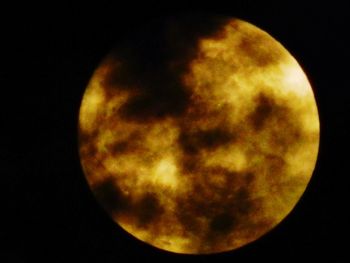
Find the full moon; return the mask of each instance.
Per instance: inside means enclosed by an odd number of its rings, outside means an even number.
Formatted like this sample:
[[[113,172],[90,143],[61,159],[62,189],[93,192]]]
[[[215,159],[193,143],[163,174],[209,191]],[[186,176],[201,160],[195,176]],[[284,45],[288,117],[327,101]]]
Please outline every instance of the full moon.
[[[80,159],[87,182],[97,200],[115,222],[134,237],[155,247],[171,252],[189,254],[209,254],[234,250],[258,239],[279,224],[293,209],[303,194],[310,180],[316,163],[319,144],[319,117],[314,95],[308,79],[299,64],[283,46],[266,32],[247,22],[235,18],[219,17],[184,17],[168,19],[145,26],[127,36],[102,61],[93,73],[83,96],[80,109],[78,130]]]

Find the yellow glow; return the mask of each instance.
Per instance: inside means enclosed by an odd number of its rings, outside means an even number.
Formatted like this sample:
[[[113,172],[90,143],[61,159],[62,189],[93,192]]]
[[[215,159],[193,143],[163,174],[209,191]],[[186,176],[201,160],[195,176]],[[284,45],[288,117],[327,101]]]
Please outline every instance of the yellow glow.
[[[153,172],[153,176],[152,181],[157,184],[158,184],[162,187],[165,187],[176,188],[178,184],[178,179],[176,173],[177,173],[177,169],[176,165],[172,159],[168,158],[163,158],[157,163]]]
[[[302,195],[309,181],[316,163],[319,141],[319,120],[314,95],[306,76],[297,62],[282,45],[265,32],[244,21],[232,19],[214,35],[198,40],[198,50],[180,77],[185,90],[189,95],[188,104],[182,113],[159,118],[136,120],[123,118],[120,109],[138,95],[137,87],[125,88],[106,84],[107,75],[122,69],[123,65],[112,56],[108,57],[95,72],[85,92],[80,109],[79,121],[81,162],[90,187],[115,221],[127,231],[139,239],[159,248],[179,253],[213,253],[235,249],[255,240],[275,226],[291,211]],[[101,194],[99,186],[106,182],[105,195],[116,195],[108,198]],[[231,227],[230,220],[235,222]]]
[[[291,62],[288,64],[283,64],[281,67],[284,76],[283,81],[283,89],[285,89],[294,93],[295,93],[300,96],[305,96],[309,95],[312,90],[308,83],[307,79],[304,73],[300,67],[298,66],[297,62],[291,59]]]
[[[87,132],[93,130],[95,125],[96,120],[99,115],[99,111],[103,108],[103,104],[105,101],[105,97],[103,88],[99,85],[97,80],[92,80],[88,87],[87,88],[81,105],[80,112],[80,127]]]

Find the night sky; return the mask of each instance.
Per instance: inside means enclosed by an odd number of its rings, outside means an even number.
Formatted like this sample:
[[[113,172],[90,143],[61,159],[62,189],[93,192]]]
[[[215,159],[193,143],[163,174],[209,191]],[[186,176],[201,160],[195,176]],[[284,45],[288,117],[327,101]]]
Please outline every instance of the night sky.
[[[1,19],[1,27],[8,36],[5,43],[1,75],[8,87],[3,98],[3,116],[7,124],[3,130],[1,161],[2,188],[5,195],[5,210],[2,217],[6,219],[0,233],[5,245],[1,247],[0,262],[28,262],[32,259],[43,259],[49,262],[119,262],[137,260],[178,262],[184,260],[196,262],[242,262],[264,260],[275,262],[284,262],[305,257],[322,262],[345,262],[349,257],[346,251],[346,234],[349,222],[346,184],[348,172],[345,168],[348,152],[345,145],[349,131],[347,126],[349,101],[347,76],[349,55],[346,39],[348,32],[345,8],[332,2],[327,4],[283,3],[276,5],[253,4],[249,1],[233,1],[229,4],[218,5],[216,1],[204,6],[174,2],[161,6],[155,1],[144,4],[128,3],[103,6],[67,6],[23,7],[22,11],[13,11],[12,21]],[[319,109],[321,128],[321,138],[319,156],[314,174],[304,195],[288,218],[261,239],[233,252],[207,256],[178,255],[156,249],[135,239],[115,224],[98,204],[88,187],[81,169],[78,154],[77,125],[80,102],[86,86],[95,68],[116,43],[121,43],[130,32],[149,22],[184,13],[188,15],[208,13],[238,17],[265,30],[284,45],[303,67],[313,87]],[[184,44],[196,37],[194,33],[184,37]],[[14,70],[14,76],[7,72]],[[145,38],[153,37],[145,34]]]

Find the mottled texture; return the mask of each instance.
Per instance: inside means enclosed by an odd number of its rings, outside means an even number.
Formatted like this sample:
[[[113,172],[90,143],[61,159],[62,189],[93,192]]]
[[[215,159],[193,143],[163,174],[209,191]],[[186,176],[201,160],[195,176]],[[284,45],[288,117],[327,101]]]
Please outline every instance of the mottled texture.
[[[304,191],[311,176],[316,161],[319,139],[319,126],[317,110],[312,90],[302,70],[290,54],[268,34],[245,22],[236,19],[182,16],[152,23],[127,37],[101,64],[94,74],[85,92],[80,111],[79,126],[79,147],[82,165],[88,182],[98,201],[118,224],[137,238],[159,248],[180,253],[214,253],[235,249],[255,240],[273,228],[292,210]]]

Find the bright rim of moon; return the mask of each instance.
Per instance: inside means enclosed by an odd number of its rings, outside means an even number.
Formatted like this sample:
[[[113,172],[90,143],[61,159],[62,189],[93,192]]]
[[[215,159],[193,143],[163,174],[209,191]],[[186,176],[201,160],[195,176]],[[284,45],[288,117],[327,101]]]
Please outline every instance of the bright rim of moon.
[[[319,117],[313,91],[303,71],[297,62],[284,47],[267,33],[249,23],[236,19],[228,19],[212,34],[198,38],[193,48],[194,53],[188,61],[172,59],[152,71],[152,65],[138,65],[143,76],[133,75],[131,81],[123,75],[132,74],[127,60],[114,54],[107,56],[94,73],[87,87],[81,103],[79,119],[79,148],[82,166],[88,183],[96,198],[116,223],[136,238],[158,248],[178,253],[193,254],[205,254],[229,251],[243,246],[259,238],[277,225],[289,214],[303,194],[312,175],[317,158],[319,143]],[[160,89],[145,86],[164,78],[164,74],[170,75],[168,84],[163,81]]]

